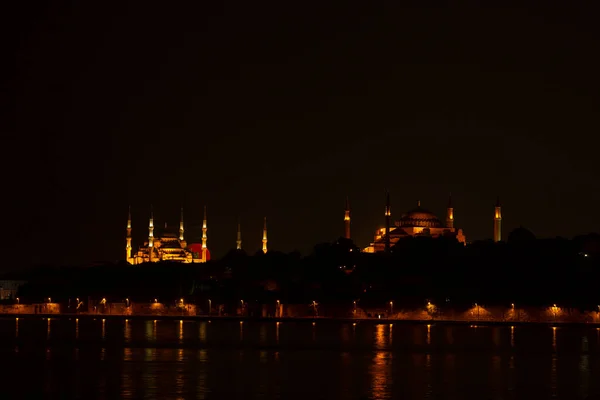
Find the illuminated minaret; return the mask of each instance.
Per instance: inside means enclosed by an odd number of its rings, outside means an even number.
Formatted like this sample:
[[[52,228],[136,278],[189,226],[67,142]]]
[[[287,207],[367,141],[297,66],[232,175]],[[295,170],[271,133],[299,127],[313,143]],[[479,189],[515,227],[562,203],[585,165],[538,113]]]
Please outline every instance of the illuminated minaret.
[[[206,206],[204,206],[204,216],[202,228],[202,262],[206,262],[207,260],[207,215]]]
[[[501,241],[501,219],[502,221],[501,210],[500,200],[499,196],[498,196],[495,208],[494,219],[494,235],[493,239],[495,243]]]
[[[130,263],[132,249],[131,244],[132,237],[131,236],[132,229],[131,220],[131,207],[129,206],[127,225],[126,232],[126,261]]]
[[[153,256],[154,250],[153,252],[154,242],[154,233],[153,235],[154,230],[153,211],[151,205],[151,213],[149,223],[149,235],[148,239],[149,255],[149,261],[152,262],[153,260]]]
[[[452,202],[451,198],[451,194],[450,193],[447,210],[446,227],[447,228],[453,229],[454,225],[454,218]]]
[[[184,241],[184,229],[183,210],[183,206],[181,209],[180,220],[179,235],[179,239],[180,241]]]
[[[262,244],[262,249],[263,253],[267,254],[267,219],[265,216],[264,221],[263,233]]]
[[[242,247],[241,230],[241,226],[239,221],[238,219],[237,232],[236,249],[241,251]]]
[[[390,233],[391,217],[391,213],[390,196],[388,191],[386,189],[386,196],[385,219],[385,251],[386,253],[390,251]]]
[[[350,209],[349,200],[347,196],[346,200],[346,204],[344,220],[345,232],[345,236],[343,236],[347,239],[351,239],[351,233],[350,228],[351,222],[350,213]]]

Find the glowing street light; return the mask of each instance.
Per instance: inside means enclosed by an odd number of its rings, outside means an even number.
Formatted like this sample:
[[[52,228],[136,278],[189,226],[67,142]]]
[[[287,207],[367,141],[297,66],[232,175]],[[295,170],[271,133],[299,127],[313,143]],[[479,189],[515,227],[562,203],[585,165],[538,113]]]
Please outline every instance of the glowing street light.
[[[393,314],[393,301],[391,301],[389,302],[390,306],[390,316],[394,315]]]
[[[208,311],[208,315],[210,315],[211,311],[211,299],[208,299],[208,303],[209,307]]]

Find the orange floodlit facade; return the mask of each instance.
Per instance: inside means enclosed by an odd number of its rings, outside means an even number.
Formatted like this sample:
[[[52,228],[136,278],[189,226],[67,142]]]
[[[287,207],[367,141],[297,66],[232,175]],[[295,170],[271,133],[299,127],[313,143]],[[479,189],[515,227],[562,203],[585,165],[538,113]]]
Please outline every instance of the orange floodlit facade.
[[[188,243],[184,237],[185,232],[184,228],[183,209],[181,211],[181,217],[178,231],[170,230],[166,225],[160,236],[155,236],[155,230],[153,212],[151,211],[148,228],[148,239],[138,249],[134,254],[132,247],[132,234],[131,212],[129,212],[127,224],[126,251],[126,260],[131,264],[138,264],[149,262],[171,261],[185,263],[203,263],[210,260],[210,253],[207,247],[207,230],[206,209],[205,207],[204,218],[202,228],[202,243]]]
[[[466,238],[462,230],[454,228],[454,210],[450,205],[448,208],[448,213],[445,224],[436,216],[431,212],[421,207],[419,201],[416,208],[405,213],[397,220],[393,224],[389,229],[389,241],[392,246],[400,240],[404,238],[420,236],[434,237],[447,236],[455,237],[461,243],[466,244]],[[380,228],[375,231],[374,240],[370,245],[363,249],[364,252],[371,253],[385,251],[386,244],[386,240],[388,233],[385,228]],[[385,217],[388,218],[391,216],[390,208],[386,206]]]

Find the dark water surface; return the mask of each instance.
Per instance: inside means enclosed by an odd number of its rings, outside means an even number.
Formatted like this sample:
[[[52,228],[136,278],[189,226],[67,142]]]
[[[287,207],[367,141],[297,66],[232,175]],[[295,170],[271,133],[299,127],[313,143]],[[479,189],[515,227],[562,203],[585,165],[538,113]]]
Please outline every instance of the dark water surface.
[[[0,377],[0,399],[28,398],[221,399],[496,399],[573,399],[600,398],[600,330],[591,327],[507,326],[483,327],[436,325],[379,324],[332,322],[269,322],[138,320],[46,319],[32,318],[0,318],[0,355],[3,368]]]

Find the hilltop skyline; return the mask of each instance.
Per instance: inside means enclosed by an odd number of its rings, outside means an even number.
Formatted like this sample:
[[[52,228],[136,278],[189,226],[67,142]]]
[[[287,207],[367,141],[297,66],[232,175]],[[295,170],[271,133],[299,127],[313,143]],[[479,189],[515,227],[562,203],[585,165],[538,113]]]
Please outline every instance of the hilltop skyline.
[[[502,198],[504,235],[522,225],[539,237],[572,236],[597,231],[600,223],[600,170],[594,162],[600,142],[600,61],[594,51],[600,38],[593,12],[576,4],[514,8],[482,7],[468,5],[406,8],[389,3],[334,8],[280,5],[201,3],[136,7],[51,2],[34,7],[18,3],[4,4],[3,42],[7,61],[1,67],[3,142],[3,222],[0,271],[35,264],[77,264],[122,258],[128,205],[132,204],[134,239],[146,224],[151,203],[158,221],[177,224],[180,206],[186,209],[186,220],[201,222],[203,206],[208,205],[208,241],[215,259],[236,246],[237,221],[241,221],[244,246],[251,252],[260,250],[264,216],[269,219],[269,249],[308,253],[316,243],[330,242],[343,234],[344,200],[349,197],[352,209],[352,236],[360,246],[372,240],[373,232],[384,223],[384,188],[391,192],[393,217],[414,207],[417,201],[443,219],[448,194],[452,192],[456,222],[470,240],[491,238],[495,197]]]

